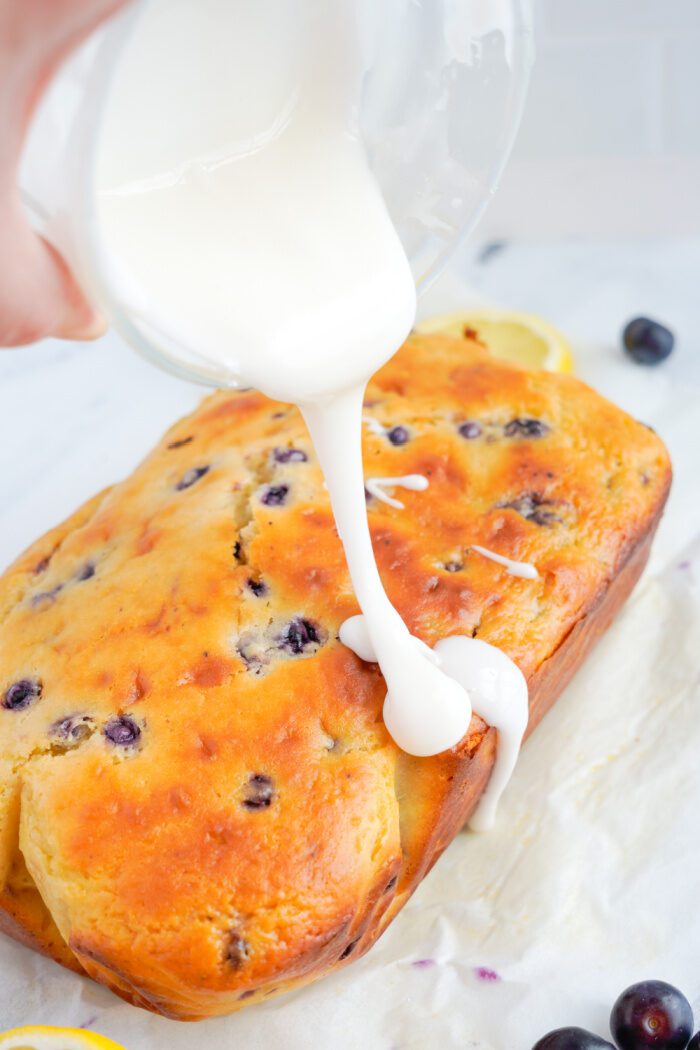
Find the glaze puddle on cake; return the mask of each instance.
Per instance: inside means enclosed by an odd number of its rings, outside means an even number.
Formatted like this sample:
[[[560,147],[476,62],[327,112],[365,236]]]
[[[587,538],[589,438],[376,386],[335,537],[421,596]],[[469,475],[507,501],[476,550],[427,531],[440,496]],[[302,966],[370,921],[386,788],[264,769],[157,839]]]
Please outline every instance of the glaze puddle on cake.
[[[170,107],[187,132],[175,153],[159,146],[157,135],[145,141],[132,133],[135,92],[153,80],[153,62],[171,6],[169,0],[154,0],[143,15],[118,72],[119,86],[107,107],[99,157],[99,222],[110,256],[117,259],[124,301],[135,315],[147,298],[149,317],[157,316],[162,330],[195,347],[203,361],[225,363],[238,382],[301,407],[325,475],[335,517],[372,650],[387,683],[384,722],[397,744],[412,755],[428,757],[455,746],[464,738],[472,718],[472,705],[499,730],[501,757],[490,798],[496,795],[514,761],[527,718],[527,688],[520,672],[499,650],[465,636],[447,639],[432,652],[411,634],[387,597],[375,562],[365,504],[361,441],[363,398],[366,382],[401,346],[415,321],[416,293],[411,270],[370,169],[356,126],[356,107],[378,17],[354,0],[340,0],[331,6],[275,1],[264,8],[215,0],[182,7],[174,32],[187,41],[187,54],[205,79],[213,62],[224,80],[220,112],[198,113],[196,97],[160,98],[162,120]],[[397,476],[370,481],[374,496],[400,506],[383,492],[383,486],[424,487],[419,476]],[[231,50],[223,67],[197,41],[211,38],[212,23]],[[284,506],[290,493],[286,483],[264,487],[260,503],[269,508]],[[410,429],[399,424],[388,430],[369,424],[398,450],[412,441]],[[473,677],[475,666],[509,700],[497,709]],[[185,473],[178,488],[197,484],[208,468],[202,464]],[[519,435],[536,437],[526,421],[517,421]],[[230,137],[227,149],[220,150],[222,126]]]
[[[498,649],[499,657],[494,657],[494,647],[477,639],[468,639],[469,645],[465,646],[461,636],[452,636],[438,642],[433,651],[422,649],[423,655],[428,656],[442,672],[462,684],[479,713],[498,733],[498,748],[495,765],[487,787],[469,824],[473,831],[488,831],[493,825],[499,800],[514,770],[527,724],[527,705],[523,706],[522,697],[527,698],[527,684],[523,675],[514,663]],[[362,659],[369,662],[376,661],[376,651],[364,616],[357,616],[344,621],[340,631],[340,639]]]

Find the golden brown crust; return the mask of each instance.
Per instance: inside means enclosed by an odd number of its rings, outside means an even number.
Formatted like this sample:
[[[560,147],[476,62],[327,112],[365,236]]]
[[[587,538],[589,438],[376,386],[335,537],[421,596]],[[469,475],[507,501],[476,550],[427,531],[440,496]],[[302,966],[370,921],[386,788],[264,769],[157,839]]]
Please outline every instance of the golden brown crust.
[[[175,427],[135,473],[29,549],[0,581],[0,695],[19,680],[42,685],[25,707],[0,711],[0,853],[2,929],[65,963],[89,973],[131,1001],[172,1017],[195,1018],[223,1013],[315,978],[364,952],[387,925],[468,816],[488,778],[495,751],[494,733],[476,716],[458,749],[429,760],[399,754],[381,724],[382,678],[336,641],[339,624],[357,610],[320,474],[297,411],[249,392],[215,395]],[[642,567],[670,482],[669,460],[658,438],[575,380],[501,366],[469,342],[416,336],[378,376],[368,390],[367,411],[388,434],[365,433],[366,475],[427,474],[430,489],[404,494],[405,511],[369,503],[374,545],[388,592],[411,629],[430,644],[450,633],[474,634],[505,649],[529,678],[533,727],[621,604]],[[476,543],[539,566],[538,581],[517,580],[470,548]],[[139,739],[126,748],[107,739],[114,719]],[[387,431],[403,426],[408,441],[392,444]]]

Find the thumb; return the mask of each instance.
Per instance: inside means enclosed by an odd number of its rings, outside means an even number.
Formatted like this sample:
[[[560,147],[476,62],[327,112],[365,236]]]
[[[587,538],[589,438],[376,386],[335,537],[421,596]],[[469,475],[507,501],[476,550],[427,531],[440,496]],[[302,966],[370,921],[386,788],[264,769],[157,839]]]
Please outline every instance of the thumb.
[[[92,307],[84,295],[73,274],[60,254],[51,244],[39,236],[38,239],[41,247],[48,256],[47,267],[54,270],[58,289],[58,299],[56,303],[56,317],[48,333],[58,338],[76,340],[91,340],[103,335],[108,325],[102,315]]]
[[[105,322],[88,302],[64,259],[54,247],[32,230],[20,204],[17,202],[7,210],[3,237],[0,243],[0,271],[4,275],[0,285],[0,346],[15,346],[27,344],[48,336],[69,339],[92,339],[105,332]]]

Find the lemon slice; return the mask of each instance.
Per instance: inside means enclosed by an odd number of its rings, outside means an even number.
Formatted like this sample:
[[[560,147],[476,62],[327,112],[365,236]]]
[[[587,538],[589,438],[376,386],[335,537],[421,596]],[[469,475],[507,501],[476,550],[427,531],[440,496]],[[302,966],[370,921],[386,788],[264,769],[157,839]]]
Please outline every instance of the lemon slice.
[[[485,309],[457,312],[428,319],[417,326],[417,331],[424,334],[441,333],[457,336],[475,338],[497,358],[529,368],[544,369],[555,372],[573,372],[573,357],[570,345],[561,332],[544,320],[536,316],[515,312]]]
[[[120,1045],[102,1035],[78,1029],[47,1026],[24,1026],[0,1034],[0,1050],[125,1050]]]

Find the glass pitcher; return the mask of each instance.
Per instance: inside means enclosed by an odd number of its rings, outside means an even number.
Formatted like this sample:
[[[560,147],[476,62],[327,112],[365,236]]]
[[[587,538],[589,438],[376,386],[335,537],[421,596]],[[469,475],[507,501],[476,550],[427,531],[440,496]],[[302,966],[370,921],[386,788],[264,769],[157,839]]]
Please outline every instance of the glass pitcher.
[[[357,0],[358,11],[365,7],[374,29],[356,117],[368,160],[411,265],[419,292],[425,289],[463,238],[472,230],[493,193],[515,137],[523,106],[534,52],[530,0],[364,0]],[[87,39],[60,69],[33,120],[19,176],[23,198],[39,230],[68,260],[85,292],[127,342],[161,368],[193,381],[210,386],[236,386],[239,378],[165,331],[142,309],[137,313],[126,303],[115,276],[118,260],[110,259],[100,235],[95,204],[98,145],[109,95],[129,89],[120,76],[125,51],[138,38],[139,23],[149,5],[164,0],[135,0]],[[174,24],[191,3],[201,12],[210,4],[214,14],[230,18],[235,5],[220,0],[168,0],[167,17]],[[159,70],[181,82],[187,77],[186,53],[166,39]],[[140,109],[152,107],[148,118],[157,121],[157,90],[134,111],[134,121],[146,119]],[[206,111],[206,90],[216,90],[216,76],[210,84],[191,84]],[[226,60],[225,49],[212,50],[212,63]],[[165,130],[176,141],[183,131],[174,125]]]

